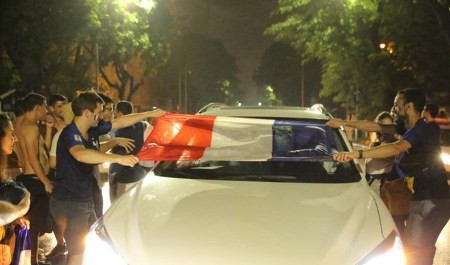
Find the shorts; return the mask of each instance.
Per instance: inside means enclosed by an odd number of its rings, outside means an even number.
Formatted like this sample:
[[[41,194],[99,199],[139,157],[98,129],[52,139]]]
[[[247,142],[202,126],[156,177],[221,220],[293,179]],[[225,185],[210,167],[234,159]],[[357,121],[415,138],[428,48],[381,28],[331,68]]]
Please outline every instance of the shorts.
[[[33,208],[34,203],[38,201],[43,197],[47,197],[47,195],[44,184],[40,181],[36,175],[32,174],[22,174],[16,177],[16,182],[21,182],[30,193],[31,208],[32,206]]]
[[[22,174],[16,177],[16,182],[21,182],[28,191],[29,191],[30,195],[30,209],[28,213],[27,212],[27,217],[30,221],[32,225],[30,231],[32,235],[32,240],[39,233],[48,233],[52,232],[52,223],[49,217],[49,197],[46,191],[43,183],[38,179],[36,175],[32,174]]]
[[[94,206],[93,201],[83,202],[60,200],[50,197],[50,211],[54,220],[58,225],[66,223],[67,225],[64,235],[69,253],[69,255],[78,255],[83,254],[85,246],[85,239],[89,231],[90,223],[95,217]]]

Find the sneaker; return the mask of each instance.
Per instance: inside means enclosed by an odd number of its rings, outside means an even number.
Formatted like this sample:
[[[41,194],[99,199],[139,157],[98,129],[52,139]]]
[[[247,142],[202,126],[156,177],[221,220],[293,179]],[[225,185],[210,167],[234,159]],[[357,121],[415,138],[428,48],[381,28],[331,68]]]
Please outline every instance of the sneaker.
[[[66,245],[65,243],[61,245],[60,244],[56,245],[46,256],[47,259],[52,259],[59,256],[63,255],[67,255],[68,253],[68,251],[66,247]]]

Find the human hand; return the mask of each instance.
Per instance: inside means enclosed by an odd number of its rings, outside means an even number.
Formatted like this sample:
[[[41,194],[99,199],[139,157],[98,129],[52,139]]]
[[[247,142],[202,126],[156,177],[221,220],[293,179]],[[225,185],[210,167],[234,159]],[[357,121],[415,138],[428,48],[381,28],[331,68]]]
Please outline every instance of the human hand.
[[[347,162],[353,159],[359,158],[357,157],[359,156],[358,152],[341,152],[333,155],[333,160],[340,162]]]
[[[139,162],[139,160],[136,156],[132,155],[127,155],[123,156],[118,156],[116,160],[117,160],[116,163],[126,166],[130,166],[131,167],[135,165],[135,164]]]
[[[116,141],[116,145],[120,146],[124,148],[126,152],[127,153],[131,152],[134,148],[135,146],[134,142],[136,142],[132,139],[125,138],[119,137],[117,137],[113,139]]]
[[[167,113],[167,112],[163,110],[158,108],[159,109],[152,110],[154,111],[149,111],[149,118],[154,117],[159,117]]]
[[[336,119],[331,119],[324,124],[326,125],[334,128],[338,128],[345,125],[346,122],[344,120]]]
[[[53,184],[49,181],[45,183],[44,184],[45,189],[48,194],[51,194],[53,189]]]
[[[0,244],[0,265],[8,265],[11,263],[12,259],[12,255],[11,250],[9,245],[4,244]]]
[[[30,221],[27,219],[23,217],[17,219],[13,222],[16,224],[20,226],[21,227],[27,227],[25,228],[30,229]]]
[[[45,119],[45,124],[47,128],[51,128],[54,127],[55,123],[55,119],[52,115],[48,114],[47,115]]]

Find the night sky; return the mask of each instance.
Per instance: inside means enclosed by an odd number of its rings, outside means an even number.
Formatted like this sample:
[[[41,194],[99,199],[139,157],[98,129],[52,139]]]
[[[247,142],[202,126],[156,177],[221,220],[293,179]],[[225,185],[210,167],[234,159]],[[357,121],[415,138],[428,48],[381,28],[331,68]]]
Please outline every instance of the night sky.
[[[255,96],[256,85],[252,79],[253,74],[260,61],[262,55],[264,51],[272,42],[271,38],[263,35],[264,31],[269,24],[269,15],[276,5],[277,0],[172,0],[172,9],[177,21],[189,30],[219,40],[223,41],[225,47],[229,53],[236,57],[237,62],[240,72],[238,76],[241,87],[247,91],[246,100],[252,100]]]

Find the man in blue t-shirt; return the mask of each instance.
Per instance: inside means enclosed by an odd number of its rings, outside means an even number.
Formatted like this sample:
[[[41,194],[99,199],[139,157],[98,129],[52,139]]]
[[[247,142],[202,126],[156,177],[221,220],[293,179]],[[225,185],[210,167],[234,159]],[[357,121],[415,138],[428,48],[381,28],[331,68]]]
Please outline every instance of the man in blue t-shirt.
[[[50,211],[55,221],[64,233],[68,251],[68,264],[81,264],[83,259],[84,240],[95,217],[93,201],[93,187],[95,180],[93,174],[93,169],[96,164],[107,162],[120,164],[126,166],[134,166],[139,160],[133,155],[120,155],[103,153],[98,151],[100,146],[99,136],[107,133],[111,130],[129,126],[141,120],[162,115],[164,111],[158,110],[128,115],[112,121],[99,123],[99,118],[102,112],[103,101],[95,92],[83,92],[72,100],[72,109],[75,116],[73,122],[64,128],[57,145],[57,161],[56,174],[53,191],[50,201]]]
[[[151,126],[145,121],[141,121],[136,123],[131,126],[120,129],[115,132],[115,136],[127,139],[133,140],[134,147],[130,149],[122,146],[118,145],[112,148],[112,153],[122,155],[129,154],[136,155],[144,144],[144,133],[148,126]],[[116,176],[125,170],[125,167],[121,165],[116,163],[112,163],[109,168],[109,185],[110,201],[112,202],[121,194],[120,190],[118,193],[118,184]],[[115,113],[116,117],[121,117],[133,113],[133,106],[131,102],[123,100],[125,101],[119,101],[116,105],[116,111]]]
[[[371,158],[385,158],[400,155],[395,164],[395,174],[399,177],[414,177],[413,188],[414,192],[411,199],[408,218],[406,222],[404,241],[407,256],[408,264],[427,265],[432,265],[435,252],[435,244],[440,233],[450,218],[450,209],[449,188],[443,163],[440,157],[439,128],[436,124],[427,122],[420,116],[425,104],[425,97],[418,89],[405,89],[399,91],[394,100],[394,110],[399,117],[404,119],[407,130],[402,139],[396,142],[357,152],[344,152],[336,154],[332,157],[339,162],[347,162],[352,159]]]

